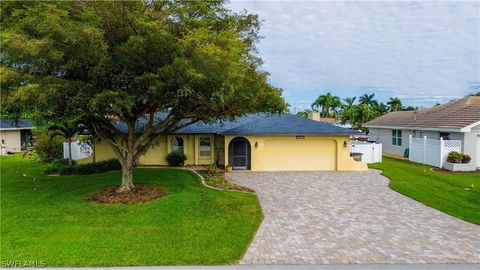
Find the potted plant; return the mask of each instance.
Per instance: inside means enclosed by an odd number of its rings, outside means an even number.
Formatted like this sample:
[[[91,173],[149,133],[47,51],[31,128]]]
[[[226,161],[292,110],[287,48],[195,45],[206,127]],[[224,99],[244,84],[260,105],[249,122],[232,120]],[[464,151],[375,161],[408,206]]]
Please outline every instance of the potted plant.
[[[228,164],[228,166],[227,164],[225,168],[226,172],[232,172],[233,168],[233,166]]]
[[[471,157],[467,155],[460,153],[456,151],[453,151],[448,154],[447,161],[443,164],[445,169],[452,171],[475,171],[475,165],[472,163],[470,163],[471,159]]]

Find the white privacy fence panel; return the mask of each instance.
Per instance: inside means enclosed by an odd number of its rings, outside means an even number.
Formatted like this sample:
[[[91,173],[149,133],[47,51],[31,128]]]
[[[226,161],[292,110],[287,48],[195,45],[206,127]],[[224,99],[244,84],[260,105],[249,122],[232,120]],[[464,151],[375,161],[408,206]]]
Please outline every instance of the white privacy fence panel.
[[[72,155],[72,160],[78,160],[86,158],[92,155],[93,151],[92,147],[86,142],[76,141],[71,143]],[[67,159],[69,158],[69,147],[68,142],[64,142],[63,144],[63,148],[64,158]]]
[[[362,161],[368,163],[373,163],[382,162],[382,144],[360,141],[353,140],[352,142],[351,140],[351,153],[362,153]]]
[[[443,137],[439,140],[427,139],[427,137],[421,138],[413,138],[410,134],[409,143],[409,160],[411,161],[429,165],[441,168],[443,167],[443,164],[446,160],[449,152],[454,151],[461,152],[461,140],[443,140]]]

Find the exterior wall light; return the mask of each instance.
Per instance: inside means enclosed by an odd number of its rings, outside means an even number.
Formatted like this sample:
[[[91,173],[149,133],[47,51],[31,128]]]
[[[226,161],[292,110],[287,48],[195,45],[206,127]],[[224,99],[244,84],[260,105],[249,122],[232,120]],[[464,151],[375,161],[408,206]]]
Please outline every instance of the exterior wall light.
[[[348,145],[349,144],[345,141],[344,140],[343,147],[347,147]]]
[[[257,140],[255,143],[255,148],[259,148],[257,147],[259,146]]]

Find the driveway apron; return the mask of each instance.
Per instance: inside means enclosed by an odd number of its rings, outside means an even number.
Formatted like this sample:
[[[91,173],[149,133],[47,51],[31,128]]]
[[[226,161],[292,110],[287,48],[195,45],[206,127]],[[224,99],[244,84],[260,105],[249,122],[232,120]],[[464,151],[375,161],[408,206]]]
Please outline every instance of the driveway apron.
[[[251,245],[241,261],[240,264],[365,264],[382,263],[386,264],[401,263],[480,263],[480,226],[463,221],[421,204],[388,188],[389,179],[380,175],[379,171],[370,170],[365,172],[262,172],[236,171],[225,174],[229,180],[253,189],[257,192],[265,217]]]

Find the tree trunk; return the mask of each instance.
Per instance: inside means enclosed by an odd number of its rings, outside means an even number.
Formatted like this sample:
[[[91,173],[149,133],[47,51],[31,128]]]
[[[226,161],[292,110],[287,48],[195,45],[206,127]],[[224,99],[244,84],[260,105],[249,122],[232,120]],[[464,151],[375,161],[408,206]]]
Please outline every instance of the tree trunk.
[[[92,157],[93,163],[96,163],[96,142],[94,141],[92,145]]]
[[[71,142],[71,138],[68,139],[69,156],[69,166],[72,166],[72,153]]]
[[[128,154],[123,162],[121,162],[122,166],[122,183],[118,190],[118,192],[129,192],[134,187],[133,180],[132,170],[133,168],[133,158],[131,154]]]

